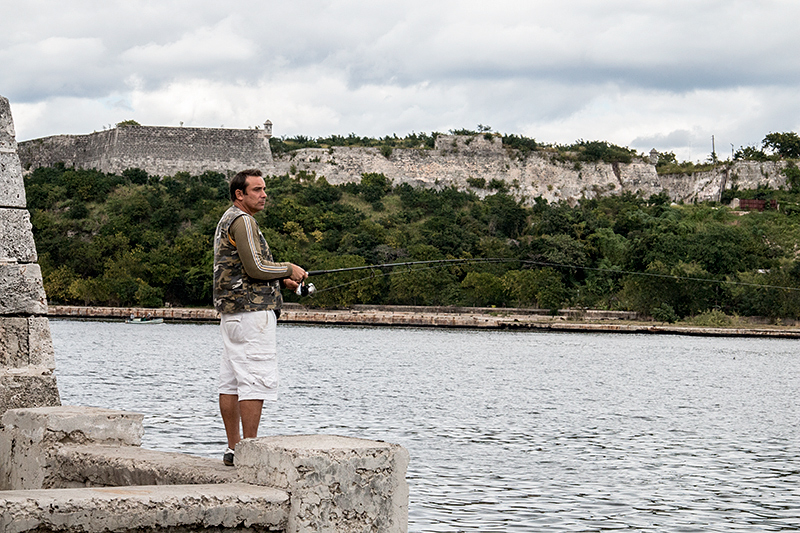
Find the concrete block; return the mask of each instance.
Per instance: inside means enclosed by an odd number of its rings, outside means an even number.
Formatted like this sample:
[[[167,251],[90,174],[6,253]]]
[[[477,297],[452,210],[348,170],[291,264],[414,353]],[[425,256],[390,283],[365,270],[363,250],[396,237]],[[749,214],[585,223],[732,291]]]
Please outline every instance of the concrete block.
[[[65,533],[129,533],[205,531],[209,532],[242,531],[260,532],[285,530],[289,504],[289,495],[277,489],[243,484],[226,485],[182,485],[12,491],[0,492],[0,532],[11,533],[57,531]]]
[[[236,464],[242,481],[288,490],[292,496],[287,532],[300,533],[321,531],[343,533],[374,531],[385,533],[406,533],[408,518],[408,487],[405,476],[409,458],[407,451],[400,446],[383,442],[337,436],[319,435],[269,437],[243,440],[236,447]]]
[[[33,263],[37,262],[37,256],[29,213],[26,209],[6,208],[0,207],[0,255],[0,262]]]
[[[28,322],[27,318],[19,317],[0,317],[0,366],[5,367],[23,367],[29,365],[28,355],[29,351],[29,345]]]
[[[2,416],[0,434],[0,490],[40,489],[57,483],[50,480],[59,478],[58,463],[54,458],[59,448],[65,445],[96,443],[139,446],[143,435],[142,414],[87,407],[64,406],[16,409],[9,410]]]
[[[30,407],[60,406],[60,398],[55,377],[50,368],[39,366],[27,366],[22,368],[6,368],[0,369],[0,415],[11,409]]]
[[[51,370],[55,368],[54,351],[49,328],[49,320],[45,317],[6,317],[0,316],[0,367],[10,367],[21,368],[29,365],[46,367]]]
[[[0,152],[5,151],[16,151],[17,145],[15,137],[15,133],[12,116],[9,102],[7,98],[0,96]]]
[[[34,315],[47,316],[47,302],[42,280],[41,271],[38,264],[0,264],[0,315]]]
[[[29,364],[33,365],[44,366],[48,368],[55,369],[55,362],[54,349],[49,324],[47,317],[28,317],[29,332]]]
[[[26,199],[22,171],[18,154],[14,151],[4,151],[0,146],[0,207],[26,208]],[[2,126],[0,126],[0,131],[2,131]]]

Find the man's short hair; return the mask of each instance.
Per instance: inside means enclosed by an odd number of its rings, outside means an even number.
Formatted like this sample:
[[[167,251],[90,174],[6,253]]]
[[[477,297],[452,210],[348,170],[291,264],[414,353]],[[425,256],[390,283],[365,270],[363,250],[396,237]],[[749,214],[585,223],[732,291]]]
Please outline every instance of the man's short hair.
[[[229,188],[230,192],[230,197],[232,201],[236,200],[236,190],[242,190],[243,194],[246,194],[246,183],[247,177],[253,176],[260,177],[262,176],[262,172],[258,169],[246,169],[237,173],[231,180]]]

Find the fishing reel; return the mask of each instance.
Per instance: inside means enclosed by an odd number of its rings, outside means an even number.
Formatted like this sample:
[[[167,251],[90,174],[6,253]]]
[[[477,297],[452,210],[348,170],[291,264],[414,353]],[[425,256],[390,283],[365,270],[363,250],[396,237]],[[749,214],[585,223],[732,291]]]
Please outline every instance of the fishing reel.
[[[307,283],[301,283],[294,292],[299,296],[312,296],[316,292],[316,288],[313,283],[309,282]]]

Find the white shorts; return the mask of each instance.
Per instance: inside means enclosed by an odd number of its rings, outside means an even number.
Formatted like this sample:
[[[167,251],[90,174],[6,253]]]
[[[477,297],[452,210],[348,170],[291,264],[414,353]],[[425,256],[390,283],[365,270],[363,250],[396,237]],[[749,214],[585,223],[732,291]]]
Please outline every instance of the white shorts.
[[[239,400],[277,400],[278,374],[276,351],[276,317],[274,312],[270,310],[227,314],[221,314],[221,330],[224,344],[220,370],[220,379],[218,393],[223,394],[238,395]]]

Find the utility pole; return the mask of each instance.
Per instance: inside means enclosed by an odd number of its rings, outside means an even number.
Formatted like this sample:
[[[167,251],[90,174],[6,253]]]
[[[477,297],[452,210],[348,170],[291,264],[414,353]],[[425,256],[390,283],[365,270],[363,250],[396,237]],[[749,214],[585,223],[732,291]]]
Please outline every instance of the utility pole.
[[[717,158],[715,148],[715,139],[713,134],[712,136],[712,162],[715,163],[717,162]]]

